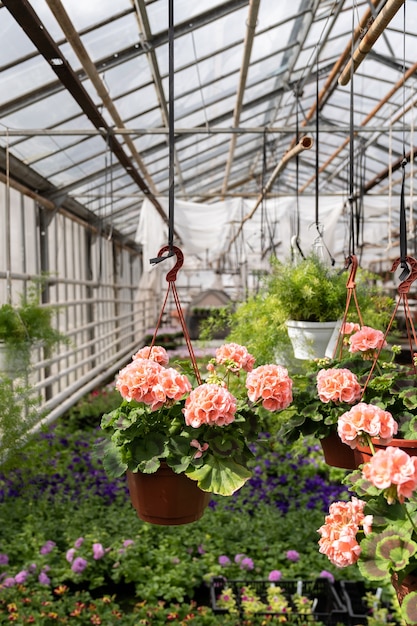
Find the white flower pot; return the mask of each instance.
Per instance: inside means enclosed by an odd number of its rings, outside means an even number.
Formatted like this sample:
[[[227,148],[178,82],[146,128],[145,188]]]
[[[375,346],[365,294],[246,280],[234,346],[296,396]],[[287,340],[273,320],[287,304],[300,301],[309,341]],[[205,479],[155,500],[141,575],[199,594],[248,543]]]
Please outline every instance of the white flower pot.
[[[9,377],[12,378],[22,374],[27,368],[27,364],[23,354],[17,351],[13,352],[7,347],[4,342],[0,342],[0,372],[2,372]]]
[[[326,352],[330,341],[338,323],[337,321],[327,322],[313,322],[289,320],[286,323],[288,334],[292,344],[295,358],[307,360],[317,358],[322,358],[326,356]]]

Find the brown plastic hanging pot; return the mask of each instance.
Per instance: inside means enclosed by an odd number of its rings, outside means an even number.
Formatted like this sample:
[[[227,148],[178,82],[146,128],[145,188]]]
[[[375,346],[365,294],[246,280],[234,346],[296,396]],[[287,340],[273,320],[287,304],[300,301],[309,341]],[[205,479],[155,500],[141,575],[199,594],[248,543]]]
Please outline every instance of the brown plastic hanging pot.
[[[201,518],[210,500],[210,494],[201,490],[198,486],[196,481],[190,479],[184,474],[176,474],[166,463],[162,462],[160,468],[154,473],[150,474],[127,472],[127,481],[132,504],[138,515],[143,521],[158,525],[181,525],[194,522]]]

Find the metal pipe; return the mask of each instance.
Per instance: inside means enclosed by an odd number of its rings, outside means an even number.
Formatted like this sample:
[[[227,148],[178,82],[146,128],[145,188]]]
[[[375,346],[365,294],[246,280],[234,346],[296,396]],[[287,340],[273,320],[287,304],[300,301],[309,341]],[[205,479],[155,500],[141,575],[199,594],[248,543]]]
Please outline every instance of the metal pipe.
[[[339,85],[343,86],[348,84],[352,73],[356,72],[357,69],[379,37],[404,3],[406,0],[389,0],[378,14],[365,35],[360,41],[352,56],[342,72],[338,80]]]
[[[255,33],[259,10],[260,0],[250,0],[249,13],[244,44],[243,57],[240,74],[236,100],[233,117],[233,126],[235,127],[239,125],[246,85],[248,71]],[[222,189],[222,194],[226,194],[228,187],[228,183],[237,141],[237,135],[232,135],[229,148],[229,154],[226,163],[226,169]]]

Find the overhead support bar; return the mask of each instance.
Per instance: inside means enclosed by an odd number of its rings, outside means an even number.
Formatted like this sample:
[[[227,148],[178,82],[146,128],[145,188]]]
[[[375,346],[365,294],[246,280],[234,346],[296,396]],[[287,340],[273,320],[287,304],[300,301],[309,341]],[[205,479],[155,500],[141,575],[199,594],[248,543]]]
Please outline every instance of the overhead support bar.
[[[377,16],[365,35],[360,41],[351,58],[348,62],[341,74],[338,80],[339,85],[344,86],[348,84],[350,80],[352,72],[354,73],[362,62],[380,36],[406,0],[388,0]]]
[[[132,179],[150,200],[164,221],[167,222],[167,217],[163,208],[135,166],[130,156],[125,152],[124,148],[114,135],[112,129],[107,123],[105,119],[63,54],[27,0],[4,0],[3,4],[26,34],[88,118],[95,128],[101,132],[106,138],[109,148]]]
[[[200,127],[186,128],[175,128],[175,135],[185,135],[244,134],[294,134],[294,126],[274,126],[272,127],[235,127],[237,128],[213,127],[208,129]],[[106,136],[103,131],[96,129],[24,129],[0,128],[0,137],[22,137],[45,136],[95,136],[99,135]],[[139,136],[149,134],[160,135],[167,134],[167,128],[146,128],[133,129],[121,128],[112,128],[112,134],[116,136],[135,135]],[[350,129],[349,125],[339,126],[322,124],[319,131],[335,134],[340,133],[344,136]],[[355,126],[354,129],[355,134],[371,133],[376,132],[386,132],[387,126],[377,126],[368,126],[370,127]],[[405,131],[410,132],[413,127],[409,124],[398,123],[399,126],[391,125],[392,130],[400,132]],[[303,130],[312,134],[315,130],[315,125],[303,126]]]
[[[313,145],[313,138],[309,135],[304,135],[294,147],[287,152],[276,166],[267,182],[263,188],[261,193],[258,197],[253,209],[241,220],[239,228],[229,242],[228,250],[230,250],[231,246],[237,238],[242,230],[245,223],[252,218],[258,208],[268,192],[269,192],[272,186],[279,174],[286,166],[289,161],[305,150],[310,149]]]

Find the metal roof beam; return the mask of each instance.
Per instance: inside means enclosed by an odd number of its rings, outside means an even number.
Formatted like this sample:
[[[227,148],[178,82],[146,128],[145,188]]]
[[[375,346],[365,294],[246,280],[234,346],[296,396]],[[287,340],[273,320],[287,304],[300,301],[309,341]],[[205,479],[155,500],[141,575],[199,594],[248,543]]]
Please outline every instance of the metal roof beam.
[[[57,76],[95,127],[103,132],[103,137],[108,143],[109,147],[122,165],[138,186],[150,200],[164,220],[168,221],[164,210],[134,166],[131,158],[127,155],[105,120],[56,44],[27,0],[4,0],[3,4],[9,11],[51,67]]]

